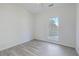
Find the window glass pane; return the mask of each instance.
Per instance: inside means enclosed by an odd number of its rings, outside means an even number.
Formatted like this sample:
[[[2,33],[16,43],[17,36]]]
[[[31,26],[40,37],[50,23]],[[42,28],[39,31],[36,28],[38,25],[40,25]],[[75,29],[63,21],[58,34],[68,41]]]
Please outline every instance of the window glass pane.
[[[59,31],[59,17],[51,17],[49,20],[49,36],[58,36],[59,32],[58,29]]]

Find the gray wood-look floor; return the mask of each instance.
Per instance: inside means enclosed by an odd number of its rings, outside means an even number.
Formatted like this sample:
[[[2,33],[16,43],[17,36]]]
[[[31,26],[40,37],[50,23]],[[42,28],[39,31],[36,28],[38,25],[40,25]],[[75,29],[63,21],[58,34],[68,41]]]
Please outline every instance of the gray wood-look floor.
[[[77,54],[74,48],[67,47],[59,45],[46,42],[37,40],[32,40],[32,41],[19,45],[16,46],[2,51],[0,51],[0,56],[77,56]]]

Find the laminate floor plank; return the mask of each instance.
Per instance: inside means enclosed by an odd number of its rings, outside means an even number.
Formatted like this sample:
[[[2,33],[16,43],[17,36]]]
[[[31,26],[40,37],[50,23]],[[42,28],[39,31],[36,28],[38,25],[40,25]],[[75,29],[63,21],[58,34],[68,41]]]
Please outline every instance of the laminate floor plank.
[[[15,46],[11,48],[6,49],[2,51],[0,51],[0,56],[77,56],[76,50],[73,48],[60,45],[55,44],[42,41],[38,40],[33,40],[29,42],[28,42]]]

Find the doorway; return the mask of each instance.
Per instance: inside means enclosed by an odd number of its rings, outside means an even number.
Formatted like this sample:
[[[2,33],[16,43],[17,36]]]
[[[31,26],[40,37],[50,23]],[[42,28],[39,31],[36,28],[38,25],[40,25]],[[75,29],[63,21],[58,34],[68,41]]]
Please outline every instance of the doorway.
[[[50,17],[49,20],[49,34],[48,39],[49,39],[54,42],[55,40],[55,42],[59,41],[59,17],[55,16],[56,17]]]

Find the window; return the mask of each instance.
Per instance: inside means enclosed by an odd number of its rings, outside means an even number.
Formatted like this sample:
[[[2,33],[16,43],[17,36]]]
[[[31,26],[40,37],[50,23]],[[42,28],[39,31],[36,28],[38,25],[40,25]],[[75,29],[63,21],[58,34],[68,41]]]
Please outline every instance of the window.
[[[49,20],[49,36],[56,37],[58,37],[59,31],[59,17],[51,17]]]

